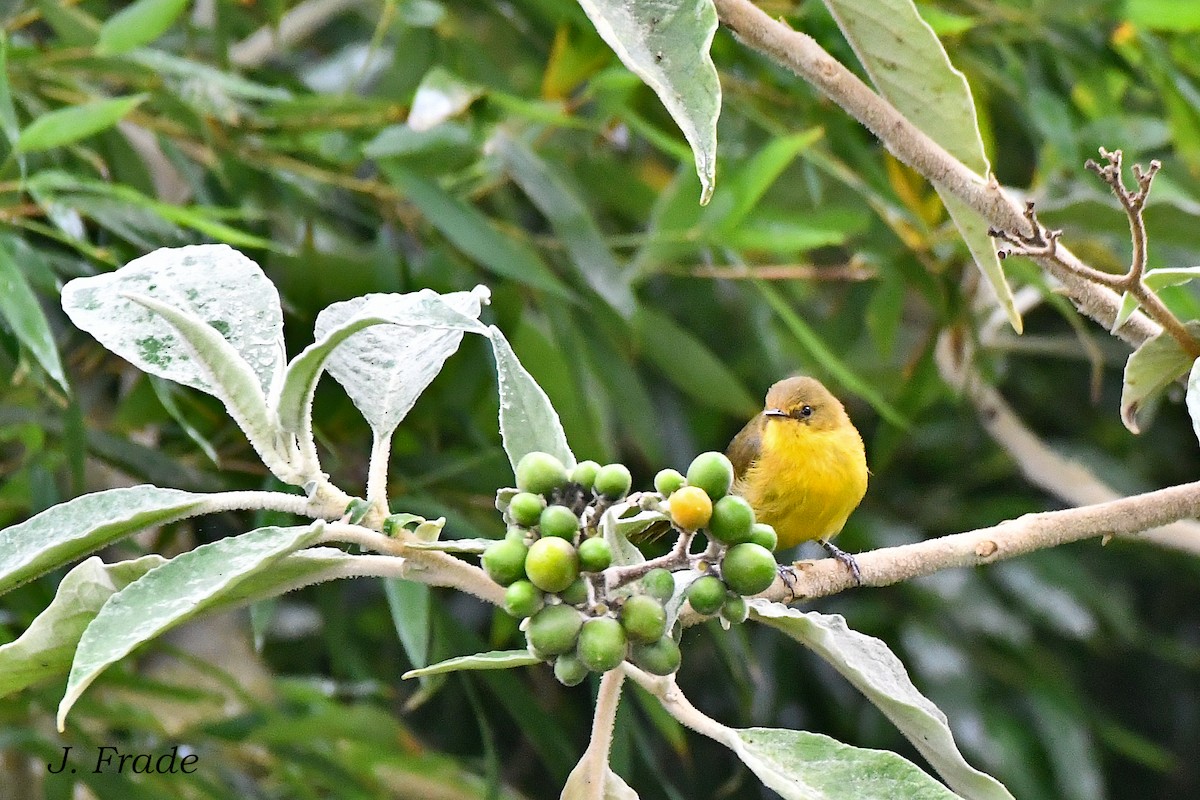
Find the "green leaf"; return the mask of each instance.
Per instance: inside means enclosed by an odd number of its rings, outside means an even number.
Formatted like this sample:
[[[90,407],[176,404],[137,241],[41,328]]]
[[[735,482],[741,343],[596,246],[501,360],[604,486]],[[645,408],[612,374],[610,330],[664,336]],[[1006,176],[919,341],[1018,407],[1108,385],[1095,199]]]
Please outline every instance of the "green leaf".
[[[736,731],[741,744],[735,751],[767,787],[777,792],[786,800],[952,800],[959,797],[910,762],[893,752],[854,747],[820,734],[803,731],[757,728]]]
[[[403,680],[464,670],[498,670],[533,665],[541,663],[541,659],[533,655],[526,649],[521,650],[495,651],[452,658],[423,668],[411,670],[402,675]]]
[[[869,384],[855,373],[835,354],[829,350],[819,335],[797,315],[775,288],[766,282],[757,279],[754,284],[799,342],[809,353],[812,358],[848,389],[864,399],[889,422],[902,428],[907,428],[911,425],[904,416],[890,404]]]
[[[107,56],[122,54],[155,40],[171,27],[188,6],[188,0],[136,0],[108,18],[101,26],[96,47],[96,55]]]
[[[682,0],[676,3],[631,3],[620,0],[579,0],[581,5],[601,36],[626,66],[654,90],[682,131],[691,148],[702,187],[700,204],[707,204],[712,195],[715,183],[717,121],[721,104],[721,88],[709,50],[719,21],[712,0]]]
[[[33,621],[19,638],[0,647],[0,698],[43,680],[68,672],[80,637],[109,597],[166,560],[159,555],[147,555],[135,560],[106,564],[94,556],[80,563],[63,577],[51,602]]]
[[[737,417],[749,418],[759,411],[761,404],[753,398],[741,383],[715,355],[704,344],[665,315],[642,305],[631,320],[634,337],[643,354],[659,368],[678,388],[706,406],[720,410]]]
[[[1182,3],[1177,0],[1124,0],[1124,17],[1130,22],[1145,29],[1183,33],[1200,30],[1200,6],[1190,3]]]
[[[440,295],[428,289],[406,294],[371,294],[332,304],[318,314],[315,326],[316,341],[289,363],[278,403],[278,416],[284,429],[309,437],[312,396],[322,370],[326,368],[344,389],[379,438],[389,438],[448,359],[459,348],[465,330],[487,335],[485,327],[476,321],[489,294],[484,286],[471,291]]]
[[[52,149],[81,140],[112,127],[149,96],[141,94],[134,96],[95,101],[47,112],[33,121],[20,133],[14,146],[16,151],[26,153]]]
[[[69,281],[62,290],[62,306],[75,325],[97,337],[102,345],[149,373],[213,394],[215,388],[185,342],[179,339],[171,323],[131,301],[127,295],[140,294],[187,312],[218,331],[254,371],[262,394],[268,394],[285,362],[282,313],[277,290],[257,264],[226,245],[201,245],[176,248],[162,248],[132,261],[117,271]]]
[[[422,213],[426,219],[460,250],[490,272],[561,297],[568,297],[570,293],[533,249],[523,241],[501,232],[482,214],[471,206],[448,193],[435,183],[395,164],[384,162],[382,168],[391,180]]]
[[[823,136],[824,132],[821,128],[811,128],[797,133],[773,138],[742,166],[728,182],[727,191],[704,211],[700,221],[701,227],[707,228],[711,226],[714,230],[706,235],[706,239],[717,244],[728,242],[728,235],[736,233],[746,223],[752,221],[751,215],[767,191],[800,154]],[[754,242],[753,238],[747,237],[747,242]]]
[[[813,650],[859,690],[899,729],[953,790],[967,800],[1013,800],[1012,795],[995,779],[969,765],[959,751],[945,715],[913,685],[903,665],[884,642],[849,629],[841,616],[799,611],[780,604],[752,599],[749,603],[754,620],[778,629]]]
[[[1120,411],[1122,420],[1128,430],[1135,434],[1140,432],[1137,414],[1144,404],[1155,397],[1169,386],[1187,374],[1194,360],[1168,332],[1164,331],[1145,342],[1129,356],[1124,371]],[[1194,337],[1200,336],[1200,322],[1194,321],[1185,324]]]
[[[496,362],[500,403],[499,422],[503,446],[514,469],[521,457],[530,452],[541,451],[555,456],[570,469],[576,462],[565,435],[561,422],[548,397],[520,362],[502,332],[496,326],[489,326],[488,332]]]
[[[539,157],[523,143],[502,134],[498,134],[491,139],[492,146],[502,159],[509,173],[537,208],[549,221],[556,234],[565,246],[576,269],[593,290],[624,318],[633,314],[635,300],[628,281],[588,208],[547,162]]]
[[[430,587],[425,584],[394,578],[384,578],[383,583],[391,617],[408,660],[417,669],[428,665],[431,608],[430,603]]]
[[[7,323],[17,338],[29,351],[46,372],[65,392],[69,392],[69,387],[49,325],[38,299],[29,285],[23,272],[17,265],[6,241],[0,241],[0,315]]]
[[[972,95],[964,75],[953,66],[935,33],[921,17],[912,0],[824,0],[880,94],[917,127],[983,178],[990,177],[990,166],[983,145]],[[1018,334],[1023,328],[991,237],[987,235],[987,223],[973,210],[934,184],[975,260]]]
[[[220,495],[201,495],[179,490],[144,485],[91,493],[52,507],[19,524],[0,530],[0,593],[5,592],[47,571],[107,545],[139,530],[204,512],[206,504]]]
[[[20,132],[11,90],[8,73],[9,64],[8,59],[8,37],[6,33],[0,35],[0,130],[9,144],[13,145],[17,141]],[[21,161],[22,174],[24,174],[24,160]]]
[[[1192,366],[1187,382],[1186,405],[1193,424],[1193,430],[1200,441],[1200,358]]]
[[[251,576],[269,569],[285,555],[314,543],[324,531],[324,522],[319,521],[307,526],[262,528],[197,547],[150,571],[112,596],[84,632],[77,649],[65,693],[57,711],[58,731],[64,730],[66,714],[82,693],[107,667],[128,655],[138,646],[215,606]]]

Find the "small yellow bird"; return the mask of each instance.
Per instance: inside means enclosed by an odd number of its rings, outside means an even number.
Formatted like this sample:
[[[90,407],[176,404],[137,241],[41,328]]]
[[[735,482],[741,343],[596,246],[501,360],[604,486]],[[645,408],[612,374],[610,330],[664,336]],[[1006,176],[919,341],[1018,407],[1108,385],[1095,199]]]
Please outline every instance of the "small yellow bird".
[[[834,557],[846,564],[860,584],[862,578],[852,557],[831,544],[865,494],[868,477],[863,441],[841,403],[817,379],[799,375],[779,381],[768,390],[764,408],[732,440],[726,452],[736,471],[733,492],[744,497],[754,509],[757,519],[775,527],[781,549],[809,540],[818,540]]]

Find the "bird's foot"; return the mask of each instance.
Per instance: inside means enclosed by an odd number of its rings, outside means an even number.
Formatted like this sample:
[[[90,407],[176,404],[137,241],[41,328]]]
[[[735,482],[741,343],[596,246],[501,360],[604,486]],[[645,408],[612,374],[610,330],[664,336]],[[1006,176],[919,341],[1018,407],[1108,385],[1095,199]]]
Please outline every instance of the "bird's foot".
[[[787,587],[789,594],[789,599],[785,602],[790,603],[797,599],[795,588],[798,577],[794,566],[790,565],[780,564],[777,567],[778,574],[783,584]]]
[[[863,582],[860,569],[853,555],[842,550],[831,542],[826,540],[818,540],[821,546],[828,552],[830,556],[846,566],[850,571],[856,586],[862,586]]]

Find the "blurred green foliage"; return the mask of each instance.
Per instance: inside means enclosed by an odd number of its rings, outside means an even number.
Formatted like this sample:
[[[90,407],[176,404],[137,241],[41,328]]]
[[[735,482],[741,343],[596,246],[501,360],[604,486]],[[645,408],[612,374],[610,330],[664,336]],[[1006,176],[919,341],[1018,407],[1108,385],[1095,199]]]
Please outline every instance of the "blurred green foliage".
[[[838,109],[721,30],[712,47],[724,90],[716,197],[702,209],[690,152],[657,99],[610,54],[574,3],[525,0],[493,5],[453,0],[347,3],[308,34],[292,37],[293,3],[37,2],[6,4],[0,110],[0,270],[9,304],[0,304],[0,525],[85,491],[131,481],[198,490],[263,487],[267,477],[246,442],[211,398],[145,377],[67,324],[55,294],[65,279],[115,267],[155,247],[209,240],[230,242],[262,263],[283,294],[292,353],[304,345],[321,307],[362,293],[493,288],[485,319],[499,325],[557,407],[578,456],[630,464],[638,487],[702,450],[724,448],[772,381],[799,370],[820,376],[842,395],[867,440],[873,483],[839,544],[856,551],[989,525],[1058,503],[1030,486],[938,376],[931,350],[940,331],[976,328],[961,288],[975,273],[935,194]],[[209,767],[185,779],[82,776],[99,797],[310,797],[506,797],[553,797],[587,741],[591,688],[562,689],[543,668],[400,683],[407,662],[380,582],[356,581],[303,590],[256,617],[268,679],[252,691],[236,659],[206,658],[186,636],[146,656],[193,665],[212,685],[118,669],[83,700],[65,737],[50,734],[58,684],[0,701],[0,783],[36,787],[61,746],[191,747]],[[1191,798],[1200,794],[1200,616],[1197,560],[1132,541],[1087,542],[971,572],[944,573],[894,588],[854,591],[818,604],[890,643],[951,722],[967,755],[1024,799]],[[1187,3],[938,0],[918,4],[973,87],[988,152],[1000,182],[1038,198],[1044,220],[1097,265],[1118,269],[1128,257],[1127,221],[1081,163],[1102,145],[1165,163],[1147,211],[1151,267],[1200,264],[1200,19]],[[1028,314],[1025,338],[1002,338],[981,366],[1036,432],[1125,492],[1193,480],[1200,460],[1185,412],[1169,401],[1140,438],[1126,433],[1117,415],[1123,347],[1049,303]],[[748,625],[725,634],[712,622],[685,633],[682,686],[699,708],[729,724],[799,727],[918,758],[893,727],[834,672],[781,636]],[[486,345],[471,337],[419,402],[397,433],[391,487],[395,509],[448,518],[449,536],[501,535],[493,492],[513,480],[496,431],[495,382]],[[632,690],[622,707],[612,765],[648,798],[763,796],[757,782],[720,746],[684,732]],[[500,612],[439,589],[406,637],[429,631],[428,660],[519,642],[514,622]],[[334,480],[350,488],[364,481],[370,432],[347,399],[327,380],[316,398],[318,437]],[[255,521],[230,514],[117,547],[115,555],[176,549],[248,529]],[[763,2],[852,66],[854,57],[820,2]],[[57,574],[5,596],[0,634],[11,639],[50,601]],[[423,130],[404,123],[425,92],[448,100],[446,119]],[[1200,317],[1200,299],[1183,287],[1167,297],[1181,317]],[[1079,335],[1094,340],[1104,362],[1097,396]],[[1007,261],[1014,284],[1037,279],[1031,265]],[[69,797],[67,781],[47,779],[41,797]],[[231,653],[249,629],[221,628]]]

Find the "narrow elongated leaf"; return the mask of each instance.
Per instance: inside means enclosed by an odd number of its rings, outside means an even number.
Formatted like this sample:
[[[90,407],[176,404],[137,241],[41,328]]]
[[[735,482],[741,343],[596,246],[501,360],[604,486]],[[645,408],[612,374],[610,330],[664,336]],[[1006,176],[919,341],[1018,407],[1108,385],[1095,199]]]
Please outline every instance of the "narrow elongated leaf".
[[[753,398],[741,383],[705,345],[665,315],[646,307],[640,307],[634,316],[632,322],[634,336],[643,353],[681,390],[699,402],[738,417],[748,418],[760,410],[760,403]]]
[[[408,660],[416,668],[427,667],[430,636],[430,587],[426,584],[386,577],[383,582],[392,620]]]
[[[705,209],[700,218],[700,227],[706,230],[706,239],[719,243],[729,234],[739,229],[748,219],[767,191],[800,153],[822,137],[823,129],[813,128],[798,133],[773,138],[738,170],[727,185],[728,191]]]
[[[308,425],[313,390],[323,367],[340,383],[379,438],[389,437],[461,342],[465,330],[486,334],[486,328],[476,320],[489,293],[483,286],[473,291],[440,295],[427,289],[408,294],[373,294],[330,305],[319,313],[315,327],[316,342],[292,361],[279,398],[279,417],[286,430],[303,431]]]
[[[787,800],[952,800],[959,797],[906,759],[892,752],[854,747],[820,734],[804,731],[757,728],[736,731],[741,746],[735,751],[763,783]]]
[[[778,629],[807,646],[824,659],[866,696],[909,740],[953,790],[967,800],[1013,800],[1012,795],[994,778],[970,766],[959,751],[945,715],[913,685],[903,664],[882,641],[849,629],[841,616],[799,611],[780,604],[761,600],[751,600],[749,604],[754,620]]]
[[[84,495],[52,507],[19,524],[0,530],[0,592],[5,592],[47,571],[107,545],[139,530],[204,512],[205,504],[214,496],[144,485],[114,489]]]
[[[719,21],[712,0],[682,0],[676,3],[633,3],[622,0],[579,0],[581,5],[601,36],[626,66],[654,90],[680,128],[692,149],[702,188],[700,203],[707,204],[712,195],[715,182],[717,120],[721,103],[721,86],[709,51]]]
[[[0,697],[13,693],[43,680],[67,673],[80,638],[84,631],[109,597],[166,560],[159,555],[147,555],[136,560],[107,564],[97,557],[91,557],[78,565],[64,576],[52,601],[17,639],[0,647]]]
[[[156,250],[110,273],[69,281],[62,291],[62,305],[74,324],[96,337],[106,347],[147,372],[211,393],[215,391],[192,353],[165,319],[144,310],[125,296],[131,294],[142,295],[187,312],[216,329],[254,370],[263,394],[267,394],[285,362],[281,309],[277,290],[257,264],[226,245],[201,245]]]
[[[21,269],[17,265],[6,242],[0,242],[0,314],[19,340],[28,350],[51,378],[65,391],[69,391],[68,384],[50,328],[41,306]]]
[[[188,6],[188,0],[136,0],[105,20],[100,30],[96,49],[97,55],[115,55],[127,52],[155,40],[169,29]]]
[[[37,152],[63,146],[86,138],[112,127],[146,99],[146,94],[129,97],[95,101],[48,112],[34,120],[20,133],[14,146],[15,150],[22,153]]]
[[[323,533],[324,524],[319,521],[308,526],[283,528],[267,527],[207,544],[185,553],[150,571],[111,597],[84,632],[75,655],[66,691],[58,709],[57,720],[59,731],[63,730],[67,713],[82,693],[107,667],[131,653],[135,648],[218,604],[254,574],[269,569],[285,555],[313,543]]]
[[[1200,441],[1200,358],[1192,366],[1187,383],[1186,404],[1188,411],[1193,423],[1193,430]]]
[[[548,163],[539,157],[523,143],[499,133],[492,140],[493,149],[500,155],[512,177],[537,208],[548,220],[570,255],[575,267],[591,288],[624,318],[633,314],[635,300],[628,281],[586,205],[554,171]]]
[[[990,166],[983,145],[972,95],[964,75],[953,66],[935,33],[921,17],[912,0],[824,0],[878,91],[915,125],[963,163],[985,178],[990,175]],[[1022,322],[983,218],[936,184],[934,185],[976,262],[1017,332],[1022,331]]]
[[[1141,432],[1137,416],[1142,407],[1173,383],[1186,375],[1193,365],[1193,359],[1169,333],[1164,331],[1145,342],[1129,356],[1124,371],[1120,411],[1122,420],[1126,427],[1135,434]],[[1187,327],[1194,337],[1200,337],[1200,322],[1187,322]]]
[[[574,466],[576,462],[565,436],[561,421],[545,393],[519,361],[502,332],[496,326],[489,326],[488,332],[496,362],[500,399],[499,424],[504,448],[514,469],[521,457],[530,452],[541,451],[555,456],[569,468]]]
[[[411,670],[402,675],[402,679],[408,679],[465,670],[495,670],[534,665],[540,663],[541,659],[533,655],[526,649],[521,650],[495,651],[452,658],[423,668]]]
[[[522,241],[499,231],[484,215],[471,206],[448,193],[435,183],[395,164],[385,162],[382,166],[389,178],[422,213],[426,219],[460,250],[485,269],[501,277],[515,280],[528,286],[565,297],[571,294],[535,251]]]

